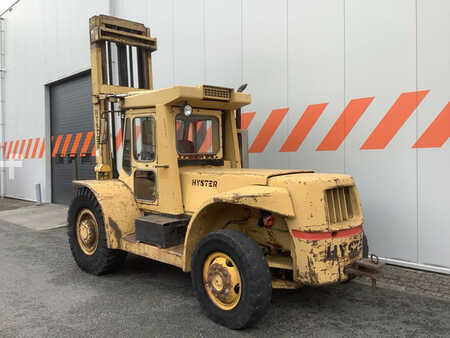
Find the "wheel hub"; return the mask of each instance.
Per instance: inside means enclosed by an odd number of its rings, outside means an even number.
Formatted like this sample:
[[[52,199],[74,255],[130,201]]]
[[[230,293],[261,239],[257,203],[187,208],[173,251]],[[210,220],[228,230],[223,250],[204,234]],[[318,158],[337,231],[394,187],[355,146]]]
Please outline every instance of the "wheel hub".
[[[88,246],[92,245],[92,243],[94,239],[94,232],[95,234],[94,224],[90,221],[84,220],[80,225],[80,237],[84,244]]]
[[[238,304],[241,296],[241,282],[239,270],[238,268],[231,258],[226,254],[217,252],[210,255],[205,262],[204,269],[204,282],[207,293],[213,303],[224,310],[231,310]]]
[[[97,247],[98,243],[98,225],[95,217],[93,213],[88,209],[83,209],[79,214],[77,218],[76,228],[77,232],[77,237],[80,247],[84,253],[88,255],[92,255],[95,251]]]
[[[218,263],[215,263],[210,266],[208,273],[207,283],[210,287],[211,292],[215,295],[214,296],[223,302],[227,302],[229,292],[232,287],[232,283],[231,276],[228,270]]]

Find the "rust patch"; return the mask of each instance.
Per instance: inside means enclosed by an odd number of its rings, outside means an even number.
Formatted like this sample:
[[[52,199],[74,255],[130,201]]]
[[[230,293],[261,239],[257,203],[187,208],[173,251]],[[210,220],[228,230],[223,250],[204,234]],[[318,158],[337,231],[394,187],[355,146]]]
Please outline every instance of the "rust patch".
[[[109,217],[108,221],[109,225],[113,231],[112,232],[114,235],[115,239],[119,245],[120,242],[121,234],[121,232],[116,222],[110,217]]]
[[[308,269],[309,275],[311,282],[311,284],[316,285],[318,284],[318,277],[316,272],[314,269],[314,265],[311,259],[311,258],[308,257]]]
[[[226,202],[237,203],[243,199],[253,199],[256,203],[258,200],[258,198],[263,197],[269,197],[272,195],[268,193],[260,194],[249,194],[245,195],[236,193],[233,193],[230,198],[223,198],[217,197],[213,198],[214,202]]]
[[[338,273],[339,275],[338,280],[339,282],[342,281],[341,265],[341,261],[339,260],[337,261],[338,267]]]

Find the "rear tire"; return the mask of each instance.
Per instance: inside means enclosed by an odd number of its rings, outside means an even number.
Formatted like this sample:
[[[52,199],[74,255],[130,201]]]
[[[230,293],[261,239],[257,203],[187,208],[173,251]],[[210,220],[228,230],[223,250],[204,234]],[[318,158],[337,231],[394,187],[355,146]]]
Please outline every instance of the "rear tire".
[[[105,229],[101,208],[97,200],[91,191],[85,187],[77,190],[70,206],[68,213],[68,236],[70,248],[73,256],[77,264],[82,270],[95,275],[102,275],[113,271],[119,268],[126,258],[126,252],[119,250],[108,249],[107,245]]]
[[[232,230],[220,230],[208,234],[200,241],[193,254],[191,275],[194,291],[196,296],[209,318],[222,325],[232,329],[241,329],[253,325],[265,314],[270,304],[272,292],[271,281],[271,274],[262,251],[254,241],[240,232]]]

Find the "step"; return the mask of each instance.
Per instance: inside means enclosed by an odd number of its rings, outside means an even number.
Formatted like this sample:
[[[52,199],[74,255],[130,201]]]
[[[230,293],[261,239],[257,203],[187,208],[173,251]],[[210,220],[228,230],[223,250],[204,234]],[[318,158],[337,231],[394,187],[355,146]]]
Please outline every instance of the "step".
[[[154,214],[151,214],[136,218],[135,222],[136,228],[135,236],[137,241],[143,242],[155,246],[162,248],[172,247],[184,243],[186,231],[190,218],[184,215],[178,216]]]

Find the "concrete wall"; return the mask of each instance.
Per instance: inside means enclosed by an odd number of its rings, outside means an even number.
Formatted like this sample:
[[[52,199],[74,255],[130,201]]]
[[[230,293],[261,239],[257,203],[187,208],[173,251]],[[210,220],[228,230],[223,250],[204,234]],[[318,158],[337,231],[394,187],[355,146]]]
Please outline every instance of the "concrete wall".
[[[336,0],[308,1],[214,0],[89,1],[67,2],[22,0],[12,12],[4,15],[7,26],[6,56],[6,140],[46,136],[45,84],[89,67],[88,16],[103,13],[144,22],[158,39],[158,51],[153,55],[155,89],[176,84],[212,84],[235,87],[247,81],[253,102],[245,111],[256,113],[248,128],[249,132],[251,166],[274,168],[311,168],[321,171],[350,173],[354,176],[359,188],[366,217],[366,229],[372,251],[399,263],[450,273],[450,224],[449,197],[450,145],[447,141],[450,127],[450,42],[450,2],[443,0],[380,0],[376,1]],[[45,156],[41,159],[24,160],[24,168],[17,169],[16,180],[7,182],[7,195],[29,199],[34,199],[34,183],[40,182],[50,191]]]

